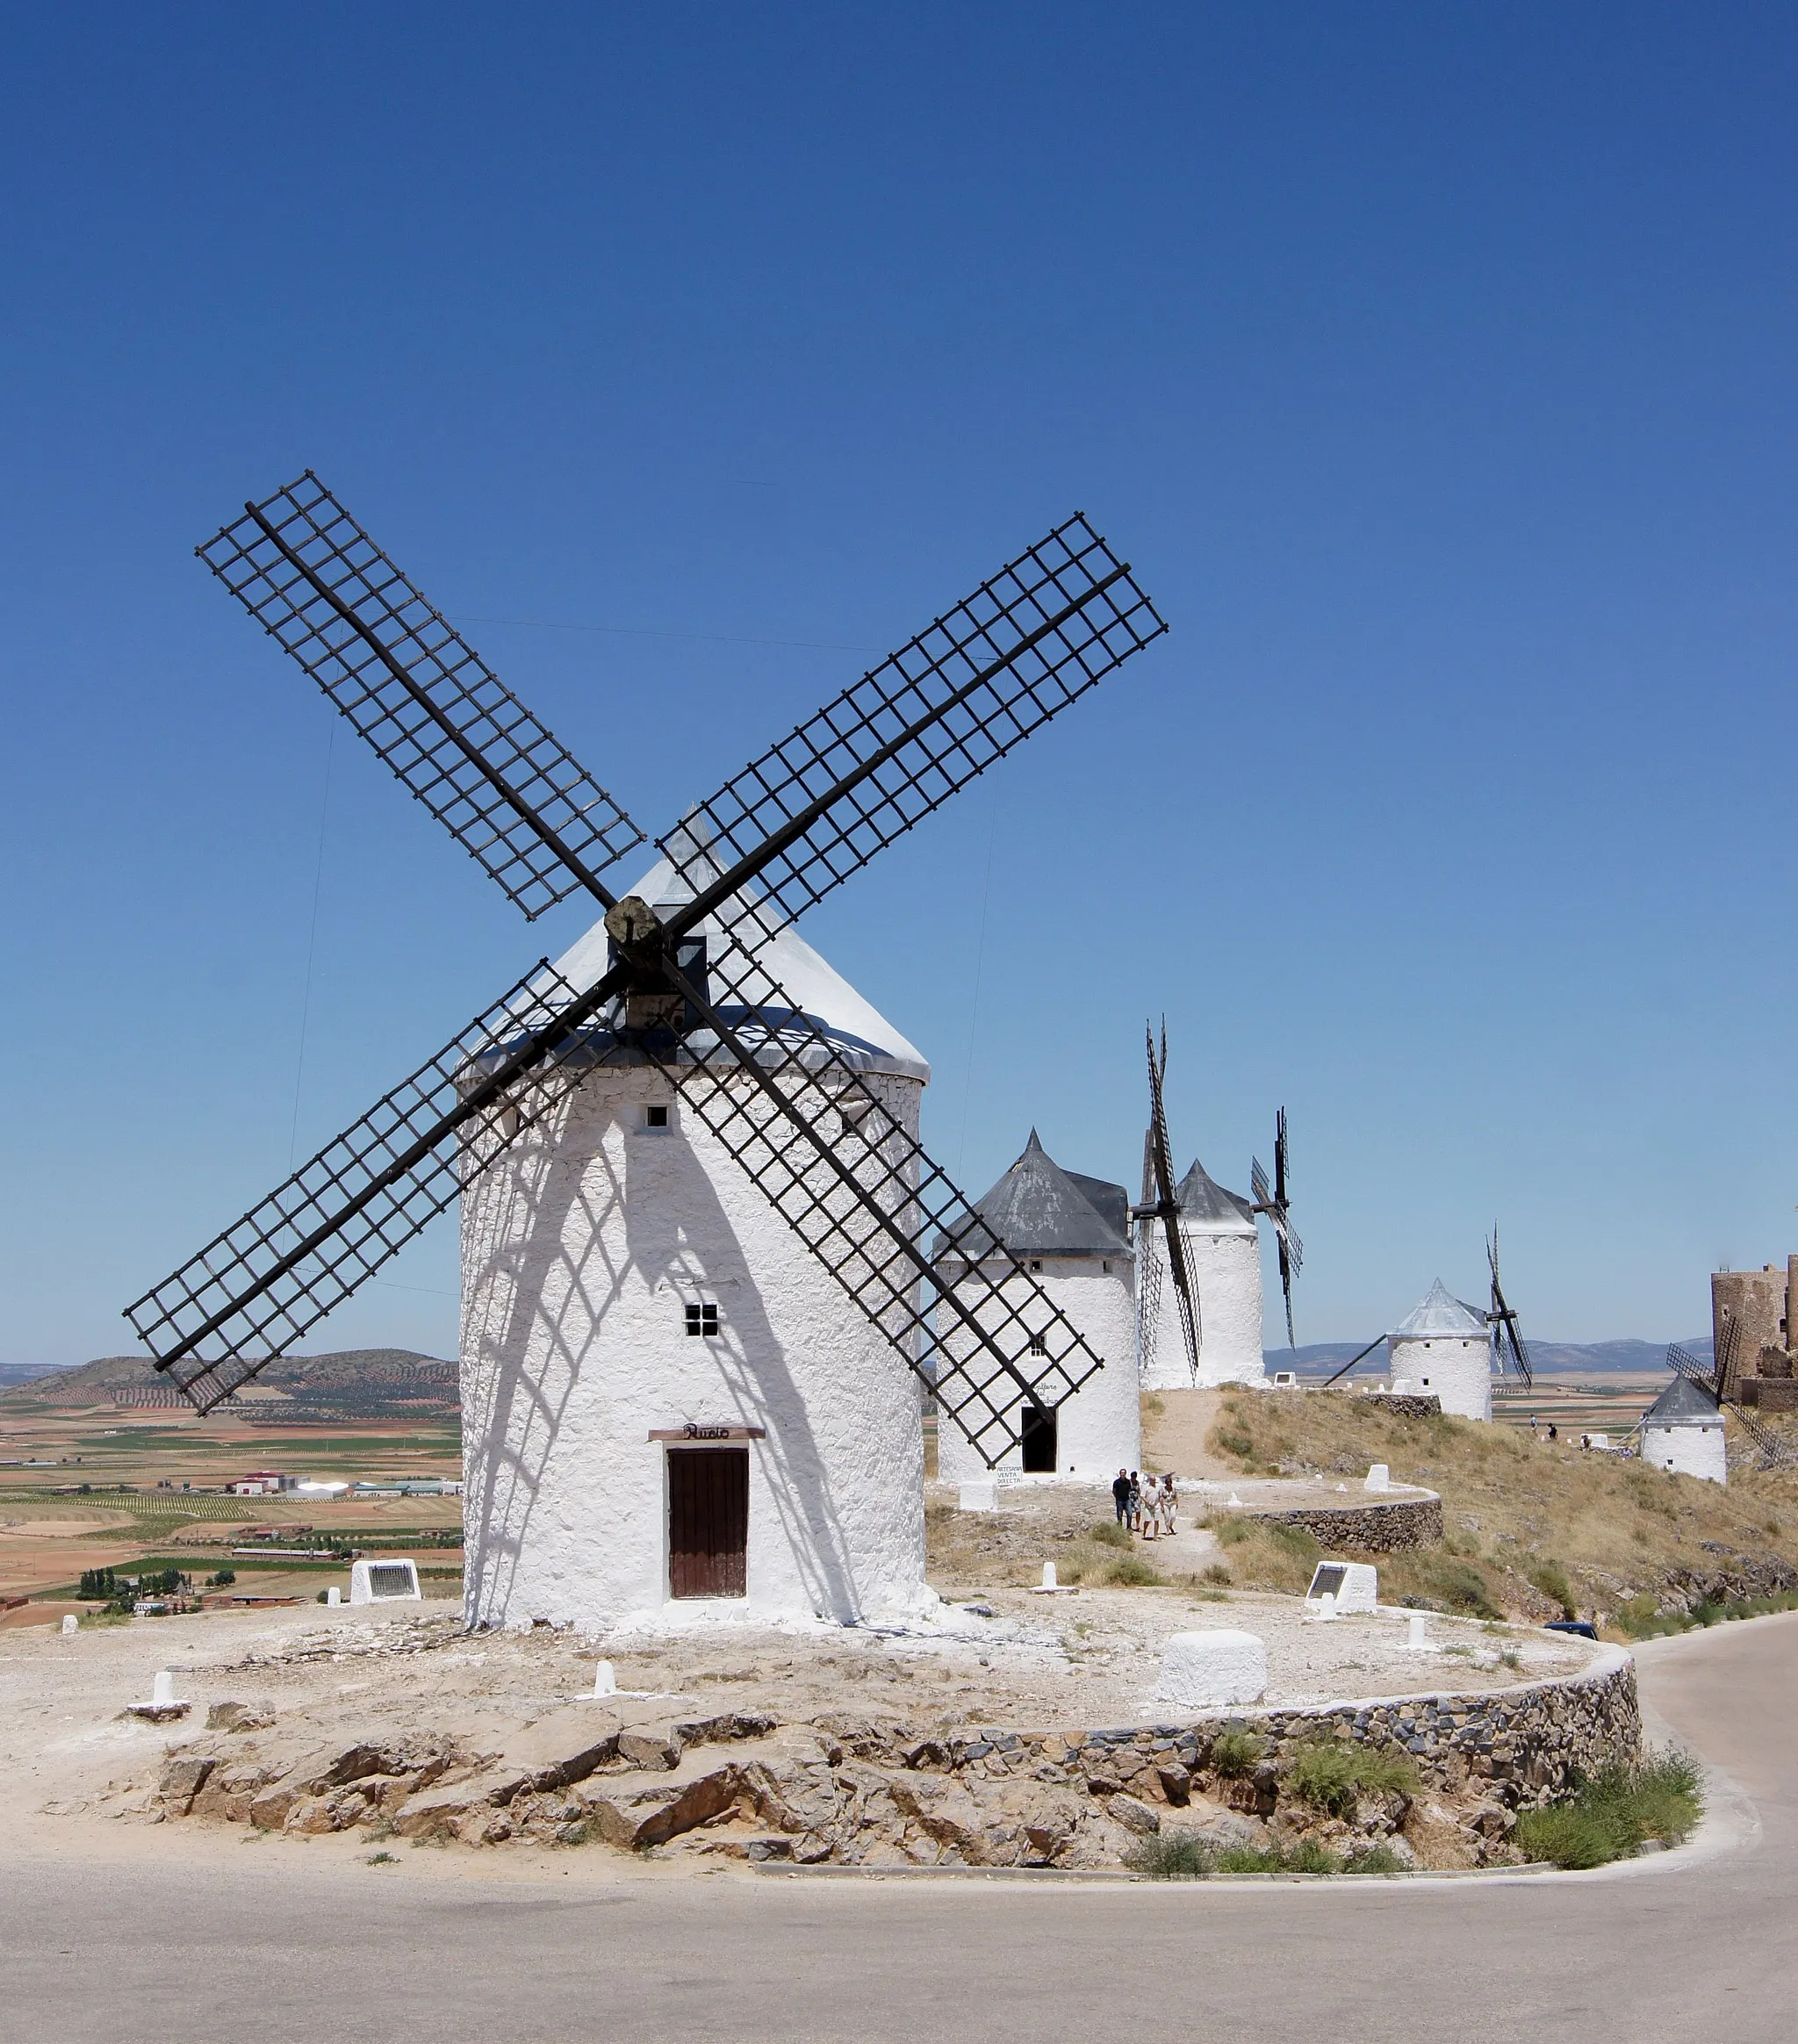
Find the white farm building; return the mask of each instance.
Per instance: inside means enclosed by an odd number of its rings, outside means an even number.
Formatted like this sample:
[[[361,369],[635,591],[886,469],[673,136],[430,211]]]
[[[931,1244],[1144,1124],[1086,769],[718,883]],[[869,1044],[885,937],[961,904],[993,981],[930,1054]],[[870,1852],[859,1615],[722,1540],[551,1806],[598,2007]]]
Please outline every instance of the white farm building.
[[[1154,1390],[1264,1384],[1262,1262],[1255,1213],[1248,1201],[1215,1183],[1196,1159],[1176,1191],[1180,1210],[1178,1224],[1199,1309],[1197,1376],[1189,1363],[1168,1256],[1163,1222],[1147,1216],[1139,1222],[1140,1287],[1139,1355],[1141,1388]]]
[[[472,1625],[567,1624],[594,1630],[617,1622],[743,1615],[846,1619],[908,1613],[936,1601],[924,1587],[922,1404],[918,1380],[727,1153],[636,1050],[602,1037],[570,1098],[542,1127],[523,1133],[464,1193],[462,1338],[467,1620]],[[791,928],[737,925],[738,934],[868,1083],[903,1127],[915,1134],[929,1068],[918,1052]],[[559,964],[567,980],[586,986],[606,969],[608,938],[599,925]],[[631,890],[660,910],[692,896],[664,860]]]
[[[1641,1458],[1643,1463],[1672,1472],[1683,1473],[1721,1484],[1727,1484],[1727,1446],[1722,1410],[1717,1399],[1708,1390],[1682,1375],[1676,1375],[1643,1415],[1641,1424]]]
[[[1387,1336],[1391,1389],[1394,1393],[1435,1396],[1444,1414],[1489,1421],[1492,1416],[1492,1339],[1485,1315],[1449,1294],[1438,1278],[1427,1296]]]
[[[1140,1461],[1140,1408],[1135,1361],[1135,1259],[1128,1242],[1128,1197],[1124,1186],[1066,1171],[1048,1156],[1033,1128],[1022,1155],[975,1206],[998,1243],[1022,1263],[1105,1366],[1051,1414],[1027,1408],[1017,1436],[994,1467],[1001,1479],[1030,1477],[1108,1485],[1120,1468],[1135,1470]],[[939,1431],[939,1475],[946,1481],[988,1477],[988,1465],[955,1427],[945,1421]],[[977,1319],[994,1299],[994,1285],[979,1264],[946,1261],[938,1243],[938,1277],[946,1285],[960,1285]],[[1002,1376],[996,1362],[987,1372],[971,1335],[956,1323],[940,1330],[946,1350],[986,1382]]]

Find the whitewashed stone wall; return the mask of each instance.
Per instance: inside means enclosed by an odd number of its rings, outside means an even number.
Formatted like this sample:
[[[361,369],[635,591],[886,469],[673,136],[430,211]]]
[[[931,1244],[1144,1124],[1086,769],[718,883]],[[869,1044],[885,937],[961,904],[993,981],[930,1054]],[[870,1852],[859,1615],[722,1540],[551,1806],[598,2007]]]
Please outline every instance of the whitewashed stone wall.
[[[526,1135],[463,1195],[463,1364],[466,1615],[471,1624],[569,1623],[588,1630],[635,1616],[823,1615],[836,1619],[901,1613],[933,1601],[924,1588],[923,1439],[917,1379],[709,1134],[648,1067],[598,1069],[580,1081],[552,1135]],[[649,1433],[692,1422],[766,1429],[750,1447],[747,1599],[708,1602],[668,1599],[665,1448]],[[917,1131],[920,1083],[879,1074],[864,1081],[907,1130]],[[686,1303],[715,1301],[722,1324],[716,1341],[685,1334]],[[646,1129],[645,1105],[669,1104],[669,1130]]]
[[[1392,1393],[1399,1395],[1427,1395],[1439,1398],[1442,1413],[1486,1421],[1492,1417],[1490,1339],[1484,1335],[1442,1335],[1411,1338],[1388,1336]]]
[[[1651,1466],[1726,1485],[1727,1481],[1726,1439],[1722,1417],[1714,1421],[1665,1426],[1643,1426],[1641,1451],[1642,1460]]]
[[[1262,1349],[1262,1274],[1258,1234],[1251,1226],[1241,1232],[1202,1232],[1189,1223],[1182,1227],[1190,1268],[1197,1292],[1202,1321],[1197,1384],[1204,1387],[1226,1384],[1261,1385],[1266,1381]],[[1143,1389],[1181,1389],[1193,1386],[1173,1283],[1169,1270],[1163,1225],[1158,1221],[1140,1229],[1138,1248],[1144,1260],[1154,1259],[1154,1277],[1145,1276],[1141,1383]]]
[[[1056,1476],[1067,1480],[1110,1484],[1119,1468],[1140,1467],[1140,1404],[1134,1360],[1135,1328],[1134,1258],[1122,1253],[1111,1258],[1076,1256],[1033,1258],[1032,1275],[1106,1366],[1058,1408]],[[939,1474],[944,1480],[959,1481],[989,1475],[989,1465],[946,1414],[939,1421]],[[944,1349],[955,1361],[974,1356],[973,1371],[984,1385],[1004,1376],[964,1328],[939,1309],[939,1330]],[[997,1320],[1000,1310],[985,1279],[976,1278],[962,1290],[983,1326]],[[1022,1447],[1015,1434],[1008,1450],[996,1465],[1001,1474],[1022,1472]]]

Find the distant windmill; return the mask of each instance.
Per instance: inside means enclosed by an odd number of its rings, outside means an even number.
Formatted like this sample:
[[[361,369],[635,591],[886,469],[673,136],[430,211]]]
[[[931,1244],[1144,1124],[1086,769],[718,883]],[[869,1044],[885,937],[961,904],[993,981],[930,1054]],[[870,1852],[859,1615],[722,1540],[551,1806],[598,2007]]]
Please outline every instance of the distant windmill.
[[[1756,1448],[1762,1470],[1788,1467],[1798,1461],[1798,1450],[1767,1428],[1758,1418],[1726,1395],[1725,1387],[1730,1381],[1740,1322],[1727,1318],[1711,1364],[1707,1364],[1679,1344],[1670,1345],[1665,1360],[1672,1371],[1703,1390],[1720,1409],[1726,1408]]]
[[[1274,1184],[1270,1191],[1267,1175],[1258,1159],[1252,1159],[1251,1182],[1254,1193],[1254,1212],[1269,1216],[1276,1233],[1289,1349],[1296,1349],[1292,1306],[1292,1280],[1302,1266],[1303,1245],[1291,1227],[1288,1185],[1289,1159],[1286,1110],[1283,1105],[1277,1111]]]
[[[1499,1261],[1499,1231],[1496,1220],[1486,1250],[1490,1273],[1491,1305],[1485,1318],[1492,1332],[1494,1362],[1501,1376],[1515,1378],[1499,1386],[1500,1395],[1517,1396],[1533,1390],[1533,1373],[1527,1349],[1521,1338],[1517,1313],[1508,1304],[1501,1285]]]

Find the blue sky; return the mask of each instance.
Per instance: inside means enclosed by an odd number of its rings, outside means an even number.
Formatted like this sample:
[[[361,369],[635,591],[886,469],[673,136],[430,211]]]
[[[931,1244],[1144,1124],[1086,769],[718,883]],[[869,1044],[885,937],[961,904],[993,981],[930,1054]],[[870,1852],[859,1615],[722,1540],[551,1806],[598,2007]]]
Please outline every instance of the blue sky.
[[[241,614],[191,553],[248,498],[313,466],[605,784],[652,831],[1075,507],[1133,560],[1171,633],[808,920],[807,934],[934,1060],[925,1140],[978,1192],[1035,1125],[1063,1163],[1133,1181],[1140,1150],[1143,1020],[1168,1014],[1175,1147],[1240,1188],[1283,1100],[1292,1120],[1303,1341],[1373,1335],[1442,1277],[1475,1296],[1494,1217],[1526,1329],[1571,1340],[1702,1328],[1709,1267],[1781,1257],[1798,1237],[1794,1098],[1794,176],[1798,18],[1783,7],[306,7],[11,9],[0,23],[0,685],[4,699],[0,1361],[67,1361],[131,1346],[119,1311],[586,919],[576,904],[529,927]],[[453,1349],[454,1232],[441,1223],[314,1341]]]

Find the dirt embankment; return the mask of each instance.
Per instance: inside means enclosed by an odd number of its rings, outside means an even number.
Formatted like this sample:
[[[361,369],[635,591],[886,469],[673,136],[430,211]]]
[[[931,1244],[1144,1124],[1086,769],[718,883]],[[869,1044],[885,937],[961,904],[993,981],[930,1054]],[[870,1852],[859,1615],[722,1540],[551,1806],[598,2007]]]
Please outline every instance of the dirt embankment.
[[[1798,1472],[1733,1470],[1727,1488],[1511,1428],[1448,1418],[1402,1419],[1347,1393],[1163,1393],[1168,1419],[1146,1415],[1146,1454],[1160,1450],[1162,1429],[1178,1421],[1189,1433],[1210,1413],[1208,1448],[1233,1473],[1356,1479],[1382,1461],[1396,1481],[1428,1486],[1443,1497],[1445,1537],[1439,1551],[1378,1558],[1383,1600],[1414,1599],[1446,1610],[1543,1619],[1569,1612],[1630,1630],[1651,1622],[1656,1610],[1687,1612],[1701,1601],[1787,1595],[1798,1588]],[[1233,1540],[1229,1526],[1219,1529],[1235,1581],[1284,1590],[1298,1587],[1312,1558],[1257,1528]]]

